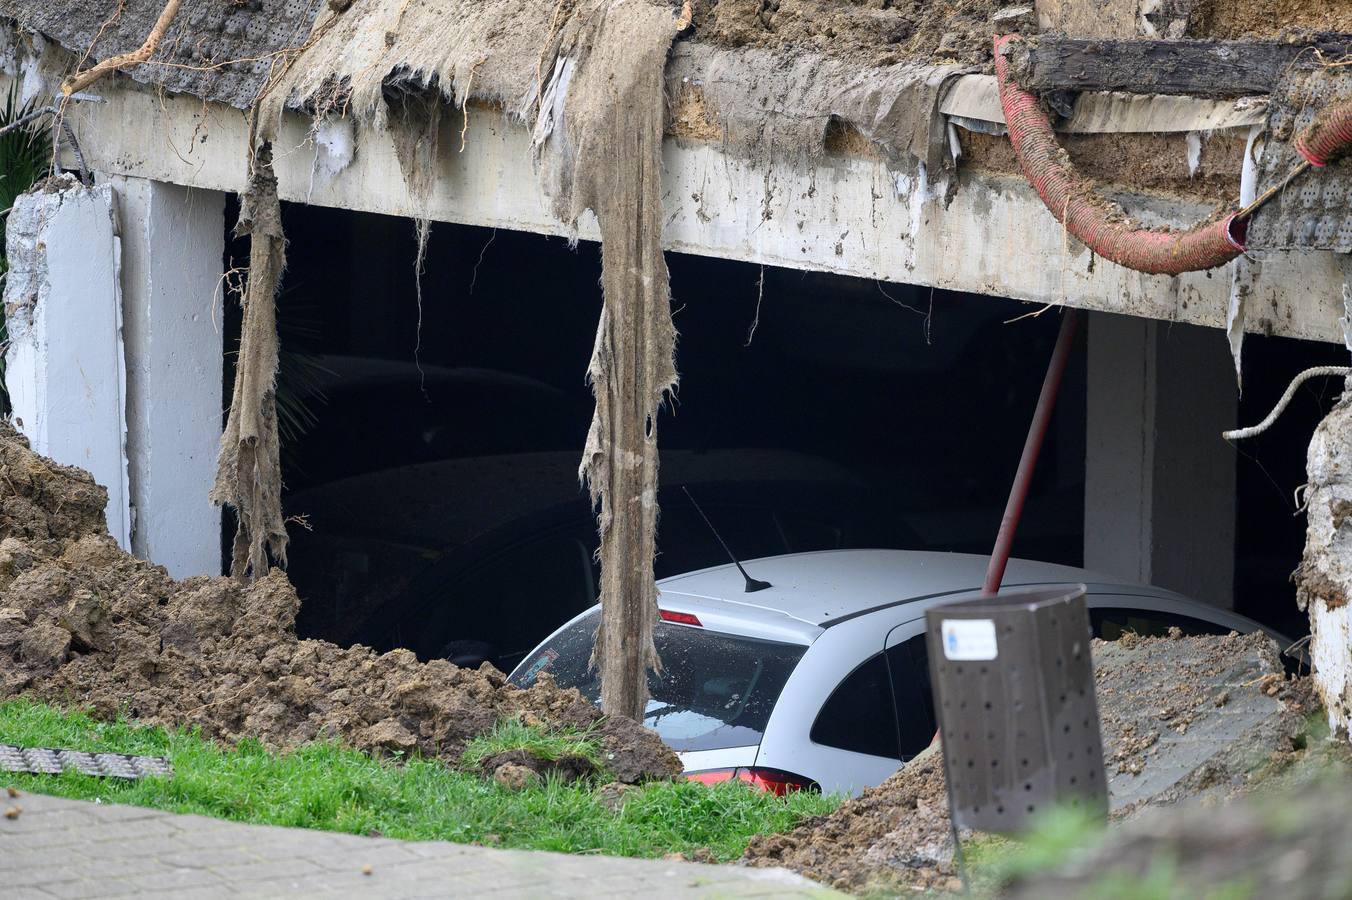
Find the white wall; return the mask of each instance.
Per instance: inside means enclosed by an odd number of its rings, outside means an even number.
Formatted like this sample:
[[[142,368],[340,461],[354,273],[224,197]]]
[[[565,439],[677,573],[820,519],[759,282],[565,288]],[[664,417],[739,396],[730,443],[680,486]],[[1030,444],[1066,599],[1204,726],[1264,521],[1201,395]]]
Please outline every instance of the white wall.
[[[1237,410],[1237,394],[1230,357],[1213,332],[1194,327],[1098,313],[1090,315],[1088,343],[1084,567],[1157,585],[1218,606],[1232,608],[1235,555],[1236,466],[1234,449],[1219,436],[1233,425]]]
[[[208,501],[222,425],[222,296],[219,285],[223,267],[225,194],[136,178],[114,177],[123,250],[122,286],[128,378],[127,403],[129,473],[133,516],[132,553],[165,566],[174,577],[219,573],[221,568],[221,513]]]
[[[4,293],[10,343],[6,353],[6,377],[17,427],[28,437],[34,450],[61,463],[82,467],[108,489],[107,521],[110,532],[123,548],[130,549],[131,527],[125,436],[125,379],[119,275],[120,247],[114,226],[114,203],[112,189],[106,185],[88,189],[81,187],[21,196],[7,222],[9,272]]]

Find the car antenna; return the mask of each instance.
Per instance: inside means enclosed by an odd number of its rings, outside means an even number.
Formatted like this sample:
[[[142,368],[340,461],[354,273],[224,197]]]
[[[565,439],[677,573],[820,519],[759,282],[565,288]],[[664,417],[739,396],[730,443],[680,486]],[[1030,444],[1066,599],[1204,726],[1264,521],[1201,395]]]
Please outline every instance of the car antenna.
[[[682,486],[683,491],[692,504],[745,580],[745,592],[752,593],[772,587],[771,583],[755,579],[750,576],[699,505],[694,499],[687,487]]]

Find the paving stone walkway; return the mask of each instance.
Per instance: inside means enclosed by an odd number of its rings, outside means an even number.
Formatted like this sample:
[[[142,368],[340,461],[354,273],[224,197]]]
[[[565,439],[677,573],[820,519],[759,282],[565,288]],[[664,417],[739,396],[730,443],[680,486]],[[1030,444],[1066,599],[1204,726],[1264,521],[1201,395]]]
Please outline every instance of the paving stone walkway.
[[[409,842],[276,827],[248,825],[127,806],[88,803],[25,793],[15,801],[0,796],[0,806],[20,805],[22,812],[15,820],[0,818],[0,898],[7,900],[133,896],[172,897],[176,900],[228,897],[273,898],[329,895],[381,898],[488,896],[495,897],[841,897],[785,870],[504,850],[439,842]]]

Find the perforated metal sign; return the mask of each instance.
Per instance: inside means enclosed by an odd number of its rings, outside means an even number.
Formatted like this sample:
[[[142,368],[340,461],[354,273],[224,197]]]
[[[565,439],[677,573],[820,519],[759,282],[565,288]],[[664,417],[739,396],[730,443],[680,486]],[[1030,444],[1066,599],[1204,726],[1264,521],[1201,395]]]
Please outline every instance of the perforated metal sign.
[[[1083,585],[1061,589],[1016,592],[932,608],[927,613],[927,642],[953,817],[958,826],[992,832],[1020,831],[1040,811],[1061,804],[1083,808],[1106,817],[1108,804],[1102,745],[1090,654],[1090,628]]]
[[[1304,173],[1253,216],[1246,241],[1252,249],[1318,249],[1352,253],[1352,159],[1345,159]],[[1271,96],[1267,139],[1260,164],[1258,194],[1281,183],[1301,159],[1293,147],[1294,137],[1314,120],[1317,114],[1331,105],[1352,97],[1352,74],[1347,67],[1298,66],[1287,72]]]
[[[158,757],[134,756],[110,753],[90,753],[72,750],[43,748],[26,748],[12,745],[0,744],[0,771],[21,772],[40,774],[61,774],[67,771],[73,771],[93,776],[132,779],[148,777],[171,777],[173,773],[169,759]]]

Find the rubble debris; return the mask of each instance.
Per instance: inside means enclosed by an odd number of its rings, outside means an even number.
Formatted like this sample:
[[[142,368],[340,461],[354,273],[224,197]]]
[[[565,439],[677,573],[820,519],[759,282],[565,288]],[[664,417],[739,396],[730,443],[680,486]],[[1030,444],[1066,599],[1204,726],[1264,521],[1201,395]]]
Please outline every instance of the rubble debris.
[[[1269,771],[1285,766],[1298,753],[1311,699],[1307,683],[1285,680],[1275,645],[1262,633],[1244,636],[1155,638],[1132,636],[1116,642],[1093,641],[1095,674],[1109,776],[1110,799],[1115,819],[1132,816],[1147,808],[1199,797],[1220,799],[1247,791]],[[956,890],[958,886],[942,760],[933,746],[877,787],[843,804],[835,813],[811,819],[786,834],[754,838],[747,851],[745,862],[755,866],[784,866],[839,889],[860,893],[909,891],[915,889]],[[1228,696],[1223,706],[1215,703],[1219,692]],[[1277,686],[1274,697],[1266,693],[1265,687]]]
[[[541,780],[539,775],[532,769],[526,766],[512,763],[505,763],[493,770],[493,780],[506,790],[515,792],[523,790],[532,785],[539,784]]]
[[[107,494],[82,470],[57,465],[33,453],[8,424],[0,423],[0,557],[0,612],[11,626],[0,631],[0,698],[23,698],[86,709],[101,719],[126,715],[143,723],[171,727],[199,726],[205,736],[230,743],[251,736],[277,748],[322,738],[337,738],[362,750],[416,752],[458,764],[467,742],[508,717],[544,727],[586,730],[600,744],[608,769],[623,783],[678,775],[681,763],[654,733],[624,718],[606,718],[576,691],[559,689],[547,676],[527,691],[506,684],[502,674],[488,666],[472,672],[439,660],[421,664],[408,650],[379,654],[365,647],[341,648],[323,641],[298,641],[292,628],[300,600],[283,574],[275,571],[248,586],[228,577],[197,577],[175,582],[162,568],[126,555],[108,535],[102,514]],[[78,619],[82,639],[70,630]]]

